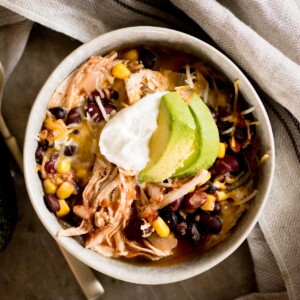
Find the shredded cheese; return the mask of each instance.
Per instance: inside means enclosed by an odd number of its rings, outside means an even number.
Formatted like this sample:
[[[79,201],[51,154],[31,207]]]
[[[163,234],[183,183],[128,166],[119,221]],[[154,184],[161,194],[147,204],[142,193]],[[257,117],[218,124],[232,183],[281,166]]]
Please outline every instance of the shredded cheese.
[[[95,99],[98,106],[106,122],[110,121],[109,120],[109,117],[105,110],[104,106],[103,105],[99,96],[96,96]]]
[[[239,205],[243,204],[247,202],[256,196],[256,195],[258,191],[259,190],[254,190],[251,194],[244,198],[238,201],[233,202],[233,205]]]
[[[234,128],[232,127],[228,129],[221,132],[222,135],[224,135],[232,132]]]
[[[190,72],[190,67],[187,63],[186,68],[186,73],[187,79],[185,81],[189,86],[192,90],[194,87],[193,79],[195,79],[195,75],[194,77]]]
[[[254,111],[255,109],[255,107],[251,107],[241,112],[241,115],[245,115],[250,113]]]

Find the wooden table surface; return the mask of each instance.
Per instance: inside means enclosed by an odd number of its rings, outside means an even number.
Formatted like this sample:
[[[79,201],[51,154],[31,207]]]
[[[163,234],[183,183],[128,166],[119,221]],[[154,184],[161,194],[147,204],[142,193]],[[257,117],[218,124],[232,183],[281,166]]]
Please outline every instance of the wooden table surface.
[[[15,176],[15,182],[18,199],[19,218],[13,238],[6,250],[0,254],[0,299],[11,300],[24,299],[28,300],[39,299],[85,299],[85,298],[53,239],[43,226],[36,215],[29,200],[22,175],[16,169]],[[103,285],[106,292],[103,298],[107,300],[124,299],[161,299],[166,300],[189,299],[233,299],[256,291],[256,287],[253,266],[247,243],[245,242],[237,251],[224,261],[212,269],[191,279],[178,283],[155,286],[147,286],[128,283],[117,280],[96,272],[97,276]],[[3,113],[10,129],[17,139],[20,146],[23,145],[24,136],[27,120],[31,106],[39,90],[49,75],[62,59],[81,44],[61,34],[47,29],[39,25],[34,25],[25,51],[18,65],[12,74],[6,86],[3,102]]]

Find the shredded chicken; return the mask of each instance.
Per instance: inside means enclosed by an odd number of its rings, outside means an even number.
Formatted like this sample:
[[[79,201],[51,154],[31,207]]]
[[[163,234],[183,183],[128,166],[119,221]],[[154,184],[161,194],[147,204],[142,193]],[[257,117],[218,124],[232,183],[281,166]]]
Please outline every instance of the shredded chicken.
[[[65,79],[59,86],[56,90],[51,98],[48,103],[48,108],[59,107],[63,107],[68,110],[74,107],[81,106],[85,98],[86,94],[89,94],[95,90],[105,87],[105,84],[109,77],[111,77],[111,70],[113,66],[120,62],[120,60],[115,59],[117,54],[116,53],[103,57],[97,56],[93,56],[86,62]]]
[[[70,236],[86,234],[86,247],[91,249],[99,253],[104,256],[113,257],[126,256],[124,257],[144,256],[150,259],[155,260],[170,254],[172,248],[177,245],[174,241],[169,248],[162,250],[158,249],[148,241],[144,241],[142,246],[133,241],[128,240],[125,236],[124,230],[132,214],[132,204],[137,198],[136,190],[137,184],[133,176],[128,176],[128,174],[117,167],[113,168],[111,164],[103,157],[98,157],[95,164],[92,176],[83,193],[83,204],[74,206],[73,211],[77,216],[83,219],[81,225],[76,228],[71,228],[59,231],[58,236]],[[151,225],[145,222],[143,229],[151,234]]]
[[[145,69],[135,73],[131,74],[131,76],[125,81],[126,89],[128,96],[128,100],[130,105],[135,103],[148,93],[153,93],[156,91],[161,91],[168,90],[169,85],[169,81],[159,72]]]

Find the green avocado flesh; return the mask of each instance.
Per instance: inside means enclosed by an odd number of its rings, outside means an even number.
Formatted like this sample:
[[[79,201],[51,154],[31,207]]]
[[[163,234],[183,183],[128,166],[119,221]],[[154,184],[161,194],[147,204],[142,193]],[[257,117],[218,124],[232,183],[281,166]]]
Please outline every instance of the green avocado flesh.
[[[171,92],[164,95],[161,100],[159,109],[158,120],[157,119],[158,126],[156,130],[153,134],[150,141],[150,160],[146,166],[138,175],[139,182],[160,182],[171,176],[179,166],[183,166],[184,161],[193,153],[194,149],[193,148],[196,136],[196,125],[191,111],[181,97],[175,92]]]
[[[202,101],[198,95],[194,94],[191,102],[190,103],[189,108],[194,118],[196,125],[196,139],[194,145],[194,150],[192,154],[185,160],[183,167],[178,168],[172,177],[184,178],[193,176],[201,170],[210,168],[216,159],[217,158],[219,143],[219,134],[218,129],[210,111],[206,104]]]

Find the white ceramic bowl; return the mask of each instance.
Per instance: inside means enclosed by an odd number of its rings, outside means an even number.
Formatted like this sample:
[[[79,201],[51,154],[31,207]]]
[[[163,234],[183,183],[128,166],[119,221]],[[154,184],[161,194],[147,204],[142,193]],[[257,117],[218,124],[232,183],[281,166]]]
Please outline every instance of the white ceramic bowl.
[[[239,247],[251,231],[256,223],[268,197],[274,172],[274,142],[270,123],[264,107],[255,91],[247,79],[234,63],[218,51],[209,45],[191,36],[172,30],[154,27],[133,27],[117,30],[100,36],[81,46],[64,59],[54,71],[44,85],[37,97],[31,111],[27,126],[24,149],[24,165],[26,184],[31,201],[38,216],[51,235],[67,250],[81,261],[98,271],[121,280],[137,283],[148,284],[162,284],[174,282],[186,279],[201,273],[213,267],[226,258]],[[106,258],[88,249],[83,248],[75,239],[66,237],[57,238],[56,234],[61,227],[54,215],[46,207],[43,200],[43,192],[41,182],[35,170],[35,151],[37,146],[36,139],[41,127],[45,114],[47,102],[59,84],[76,68],[91,56],[105,54],[111,50],[126,47],[136,46],[143,45],[162,46],[180,50],[196,56],[209,62],[228,77],[232,82],[236,79],[240,78],[239,90],[247,102],[256,108],[253,114],[261,122],[258,128],[262,149],[262,153],[266,152],[271,156],[261,167],[258,185],[258,195],[252,200],[250,208],[241,219],[230,237],[225,241],[202,255],[174,265],[157,267],[152,264],[143,266],[131,264],[121,260]]]

